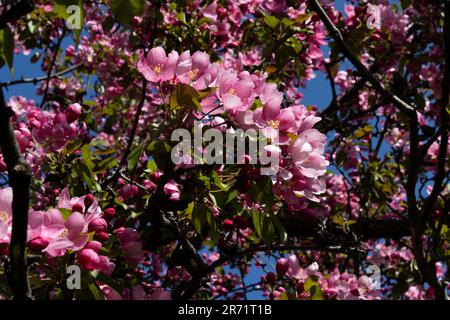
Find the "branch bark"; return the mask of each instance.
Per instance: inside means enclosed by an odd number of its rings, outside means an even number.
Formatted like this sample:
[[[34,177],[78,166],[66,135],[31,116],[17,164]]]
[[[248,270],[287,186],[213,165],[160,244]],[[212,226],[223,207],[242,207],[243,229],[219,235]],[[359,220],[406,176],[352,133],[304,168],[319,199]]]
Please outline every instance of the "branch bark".
[[[350,62],[351,62],[361,75],[366,80],[379,92],[395,105],[402,111],[409,115],[416,115],[414,108],[397,96],[386,89],[380,81],[376,79],[374,75],[365,67],[348,45],[344,39],[340,31],[333,23],[323,8],[317,0],[310,0],[309,3],[311,7],[318,15],[332,37],[339,45],[343,53]]]
[[[19,146],[16,140],[14,130],[10,119],[13,115],[13,111],[7,107],[4,98],[2,89],[0,87],[0,147],[8,168],[9,183],[13,190],[13,197],[12,210],[13,214],[11,238],[9,256],[9,267],[7,271],[8,279],[13,295],[16,300],[24,300],[31,297],[31,293],[27,275],[27,265],[25,253],[27,238],[28,213],[30,200],[31,170],[30,166],[22,156],[20,152]]]
[[[41,81],[43,81],[49,79],[56,78],[71,72],[79,68],[84,64],[82,63],[75,65],[59,72],[53,73],[55,74],[50,75],[50,77],[46,76],[31,78],[26,78],[8,81],[2,82],[0,82],[0,87],[6,87],[14,85],[30,83],[35,84]]]

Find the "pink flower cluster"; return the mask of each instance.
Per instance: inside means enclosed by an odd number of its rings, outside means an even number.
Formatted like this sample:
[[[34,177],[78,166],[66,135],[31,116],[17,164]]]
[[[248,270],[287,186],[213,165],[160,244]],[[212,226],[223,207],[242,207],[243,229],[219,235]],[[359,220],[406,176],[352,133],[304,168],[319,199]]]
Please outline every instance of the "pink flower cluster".
[[[55,152],[61,149],[69,141],[79,137],[84,130],[82,127],[80,130],[75,122],[81,115],[81,106],[77,103],[70,105],[65,111],[52,115],[45,121],[35,121],[31,124],[34,126],[33,135],[34,139],[43,147],[45,152]]]
[[[299,261],[296,255],[292,255],[287,258],[282,258],[278,260],[276,268],[279,276],[284,276],[292,280],[296,283],[295,293],[297,298],[302,299],[308,299],[311,293],[304,289],[304,284],[313,276],[316,280],[325,298],[341,300],[374,300],[381,299],[381,291],[377,289],[375,284],[372,279],[366,276],[357,277],[356,275],[345,272],[341,274],[337,269],[329,274],[322,274],[319,270],[319,266],[316,261],[305,268],[301,268]],[[273,293],[277,296],[286,291],[284,287],[280,287]]]
[[[218,114],[227,113],[239,127],[246,129],[259,129],[267,138],[278,142],[278,146],[272,146],[267,152],[275,152],[281,155],[280,166],[274,189],[277,195],[286,200],[292,210],[299,210],[306,207],[305,198],[319,203],[318,195],[322,194],[325,190],[326,184],[322,178],[329,163],[324,156],[326,136],[312,127],[321,119],[299,104],[282,109],[283,94],[279,91],[274,83],[266,82],[266,75],[254,74],[244,71],[237,73],[234,69],[225,67],[218,63],[211,63],[208,55],[202,52],[195,52],[192,56],[188,50],[179,55],[175,50],[167,55],[164,49],[160,47],[151,49],[146,56],[141,52],[137,67],[148,81],[155,83],[168,83],[174,85],[180,83],[192,85],[197,90],[212,88],[211,94],[201,101],[203,112],[211,116],[212,122],[220,120]],[[165,193],[171,193],[174,197],[178,197],[178,193],[171,183],[165,187]]]
[[[88,270],[99,270],[109,276],[113,271],[116,265],[106,256],[99,253],[103,243],[91,239],[95,234],[99,240],[107,239],[108,222],[104,219],[114,216],[113,208],[107,208],[104,213],[99,206],[97,200],[90,194],[80,197],[71,197],[66,187],[60,194],[57,209],[49,209],[45,211],[38,211],[30,209],[29,213],[28,234],[28,247],[31,251],[44,253],[50,259],[64,256],[68,251],[77,252],[76,257],[79,265]],[[124,256],[129,263],[138,264],[143,258],[142,243],[136,230],[122,227],[116,230],[120,240]],[[12,188],[0,188],[0,244],[9,244],[11,235],[12,221]]]

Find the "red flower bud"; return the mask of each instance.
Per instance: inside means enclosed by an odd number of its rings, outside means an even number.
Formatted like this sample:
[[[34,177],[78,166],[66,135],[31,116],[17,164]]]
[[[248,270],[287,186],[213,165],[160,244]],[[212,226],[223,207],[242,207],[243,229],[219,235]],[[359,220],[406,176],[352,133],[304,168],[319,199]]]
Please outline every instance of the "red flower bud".
[[[84,213],[83,212],[83,206],[81,204],[77,203],[73,205],[72,210],[74,212]]]
[[[226,230],[230,231],[234,229],[235,228],[235,224],[233,220],[227,219],[225,219],[222,224],[223,224],[223,228]]]
[[[93,231],[96,232],[103,232],[107,230],[108,225],[106,221],[102,218],[95,218],[97,219],[93,219],[89,224],[88,229],[91,233]]]
[[[277,263],[276,266],[276,270],[278,274],[278,275],[283,276],[285,275],[289,268],[289,265],[287,259],[283,258],[280,258]]]
[[[272,284],[276,282],[276,278],[277,278],[275,274],[272,272],[268,272],[270,273],[267,273],[265,277],[265,281],[270,284]]]
[[[98,232],[95,234],[95,238],[100,241],[107,241],[109,238],[110,234],[106,232]]]
[[[87,194],[85,198],[84,199],[84,203],[87,208],[89,208],[92,204],[94,202],[95,198],[92,194]]]
[[[28,242],[28,246],[31,251],[39,252],[46,248],[48,246],[49,242],[47,240],[40,238],[42,237],[38,237],[33,239]]]
[[[114,217],[116,214],[116,210],[113,208],[106,208],[104,211],[104,218],[108,219]]]

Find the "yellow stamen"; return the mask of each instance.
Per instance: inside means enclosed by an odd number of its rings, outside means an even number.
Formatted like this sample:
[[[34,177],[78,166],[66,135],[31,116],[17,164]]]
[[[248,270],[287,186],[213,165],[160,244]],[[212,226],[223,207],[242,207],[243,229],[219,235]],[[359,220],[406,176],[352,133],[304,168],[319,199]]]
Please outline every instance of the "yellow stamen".
[[[228,92],[230,94],[234,95],[236,92],[234,88],[230,88]]]
[[[9,216],[6,212],[2,211],[0,211],[0,221],[1,221],[6,224],[9,218]]]
[[[61,238],[67,238],[68,234],[68,230],[66,228],[60,235]]]
[[[198,69],[194,69],[188,72],[188,76],[191,81],[195,79],[196,78],[199,71]]]
[[[162,66],[158,65],[154,67],[153,66],[153,71],[157,74],[161,73],[161,67]]]
[[[279,127],[280,121],[278,120],[269,120],[266,122],[268,126],[272,127],[273,129],[277,129]]]

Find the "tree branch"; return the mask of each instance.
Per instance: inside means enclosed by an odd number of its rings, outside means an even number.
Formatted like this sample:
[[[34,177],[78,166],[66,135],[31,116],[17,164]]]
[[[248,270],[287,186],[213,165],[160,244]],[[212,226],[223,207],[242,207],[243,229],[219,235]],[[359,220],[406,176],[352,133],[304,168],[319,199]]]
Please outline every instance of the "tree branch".
[[[309,3],[312,8],[319,16],[321,20],[325,25],[332,38],[338,43],[347,59],[351,62],[361,75],[365,79],[379,92],[383,95],[399,108],[402,111],[411,116],[416,114],[414,108],[412,107],[397,96],[393,94],[384,87],[382,83],[375,78],[372,74],[361,62],[356,55],[347,44],[338,28],[333,23],[323,8],[317,0],[309,0]]]
[[[450,33],[450,3],[448,0],[445,5],[444,37],[445,47],[445,61],[440,103],[440,120],[441,124],[440,133],[440,141],[437,165],[437,171],[434,180],[433,188],[423,210],[423,216],[422,218],[424,226],[434,210],[439,193],[443,190],[445,186],[443,183],[445,176],[445,172],[448,144],[448,114],[446,109],[449,103],[450,87],[450,45],[449,41]]]
[[[49,76],[45,76],[32,78],[26,78],[8,81],[4,82],[0,82],[0,87],[6,87],[14,85],[29,83],[31,83],[35,84],[38,82],[43,81],[49,79],[56,78],[71,72],[79,68],[84,64],[82,63],[75,65],[59,72],[53,74]]]
[[[13,190],[12,212],[13,212],[12,228],[9,257],[10,257],[9,266],[7,271],[9,284],[15,299],[20,300],[24,300],[31,297],[31,293],[28,281],[27,272],[27,266],[25,254],[27,236],[28,214],[30,198],[30,188],[32,175],[30,166],[22,156],[20,152],[19,146],[16,140],[14,130],[10,119],[14,114],[12,110],[6,106],[2,90],[0,87],[0,146],[8,169],[9,183]]]
[[[64,26],[63,30],[62,35],[59,37],[55,47],[55,51],[50,64],[49,68],[47,72],[46,83],[42,100],[40,106],[41,110],[44,105],[47,99],[47,96],[49,87],[49,83],[51,78],[51,74],[54,66],[55,65],[59,50],[63,39],[66,33],[66,29]]]

